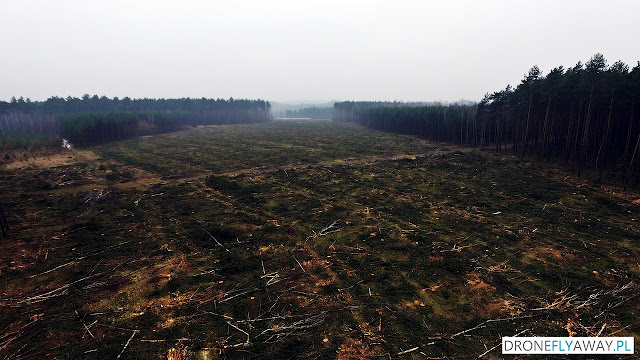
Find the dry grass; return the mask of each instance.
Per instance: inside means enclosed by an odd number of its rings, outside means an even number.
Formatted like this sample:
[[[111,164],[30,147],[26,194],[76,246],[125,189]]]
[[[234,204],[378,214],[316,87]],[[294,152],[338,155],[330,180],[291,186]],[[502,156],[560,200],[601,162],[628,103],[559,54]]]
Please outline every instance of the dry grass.
[[[10,159],[4,161],[0,164],[1,168],[6,171],[19,170],[30,168],[41,169],[47,169],[79,163],[96,161],[99,157],[92,150],[80,149],[63,150],[65,149],[55,150],[47,149],[37,151],[15,150],[8,152]]]

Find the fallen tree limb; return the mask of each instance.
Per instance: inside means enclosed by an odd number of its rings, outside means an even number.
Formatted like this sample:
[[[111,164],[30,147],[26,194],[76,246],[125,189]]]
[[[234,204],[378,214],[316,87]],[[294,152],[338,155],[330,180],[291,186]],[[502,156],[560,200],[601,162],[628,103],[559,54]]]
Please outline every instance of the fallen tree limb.
[[[410,353],[419,349],[419,347],[415,347],[404,351],[399,352],[397,355],[404,355]]]
[[[479,359],[483,357],[498,347],[502,346],[502,342],[499,342],[498,344],[491,348],[486,351],[477,357],[476,359]],[[526,329],[513,336],[514,337],[516,337],[520,335],[529,330],[530,329]]]
[[[336,224],[341,220],[335,220],[334,222],[317,232],[313,230],[312,229],[313,235],[308,236],[305,241],[305,245],[309,239],[315,239],[319,237],[325,236],[339,231],[341,230],[340,228],[336,228]]]
[[[208,231],[204,229],[202,229],[204,232],[208,234],[211,239],[215,241],[217,245],[221,247],[228,252],[230,251],[225,247]]]
[[[486,324],[494,322],[509,321],[517,319],[528,318],[530,318],[534,316],[532,315],[527,315],[523,316],[517,316],[508,318],[490,319],[479,324],[472,328],[461,331],[449,337],[451,339],[452,339],[460,335],[462,335],[475,330],[486,327]]]
[[[116,360],[120,358],[130,343],[131,341],[134,337],[140,330],[133,330],[133,332],[131,336],[126,343],[123,348],[119,355],[117,356]]]

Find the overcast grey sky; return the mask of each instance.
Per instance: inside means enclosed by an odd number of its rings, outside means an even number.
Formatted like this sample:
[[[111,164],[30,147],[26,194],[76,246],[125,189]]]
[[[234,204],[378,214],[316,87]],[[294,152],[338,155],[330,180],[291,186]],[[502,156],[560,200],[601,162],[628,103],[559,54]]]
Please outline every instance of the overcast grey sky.
[[[530,67],[537,64],[545,73],[557,65],[572,66],[598,52],[603,53],[610,64],[619,59],[633,67],[640,58],[639,0],[577,1],[554,0],[518,1],[514,0],[368,1],[283,1],[130,0],[126,1],[0,0],[0,99],[7,100],[13,95],[42,100],[50,96],[80,96],[84,93],[123,97],[210,97],[259,98],[271,100],[439,100],[452,101],[463,99],[480,100],[484,94],[519,82]]]

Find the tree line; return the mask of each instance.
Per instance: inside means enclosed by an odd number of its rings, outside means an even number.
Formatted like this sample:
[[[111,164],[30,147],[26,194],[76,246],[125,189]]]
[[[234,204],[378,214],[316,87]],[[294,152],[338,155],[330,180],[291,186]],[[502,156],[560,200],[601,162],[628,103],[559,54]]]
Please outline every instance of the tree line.
[[[619,60],[609,66],[603,55],[598,53],[593,56],[584,65],[580,62],[572,68],[555,67],[545,77],[537,66],[532,67],[517,87],[508,86],[503,90],[486,95],[478,106],[478,121],[485,123],[489,131],[488,138],[498,150],[509,143],[509,149],[520,156],[531,155],[538,157],[538,161],[559,159],[581,174],[587,169],[595,171],[597,180],[602,181],[603,170],[618,177],[627,185],[630,181],[638,182],[640,153],[640,129],[638,107],[638,96],[640,92],[640,61],[633,69]]]
[[[92,113],[123,112],[173,111],[179,110],[184,111],[205,111],[222,108],[229,109],[244,109],[248,107],[265,108],[270,111],[270,104],[262,100],[232,99],[192,98],[159,99],[149,98],[132,99],[128,97],[120,98],[116,97],[110,98],[103,96],[85,94],[80,98],[69,96],[65,98],[56,96],[51,97],[43,101],[31,101],[28,97],[25,101],[23,97],[16,98],[12,97],[9,102],[0,101],[0,111],[39,112],[49,114]]]
[[[508,86],[504,89],[488,94],[476,105],[442,105],[410,106],[400,103],[347,102],[337,103],[334,107],[334,119],[352,121],[377,129],[417,135],[433,140],[445,141],[512,152],[522,158],[532,156],[542,161],[560,160],[581,175],[586,169],[595,172],[596,180],[601,181],[604,173],[618,177],[626,186],[630,183],[640,184],[640,113],[638,107],[640,91],[640,62],[632,69],[625,63],[617,61],[609,66],[603,55],[598,53],[593,56],[585,63],[580,62],[574,66],[566,69],[562,66],[554,68],[545,77],[537,66],[533,66],[516,87]]]
[[[10,102],[0,102],[0,138],[10,137],[17,138],[34,135],[64,136],[77,145],[91,145],[133,137],[179,130],[189,126],[263,122],[271,120],[270,102],[261,100],[231,99],[193,99],[189,98],[175,99],[131,99],[127,97],[120,99],[85,95],[81,98],[67,97],[52,97],[42,102],[12,98]]]
[[[436,102],[430,103],[378,102],[359,102],[347,101],[334,103],[334,120],[355,122],[373,129],[412,135],[417,135],[430,140],[469,144],[478,140],[479,134],[475,121],[477,108],[475,105],[445,104]]]
[[[313,106],[313,107],[304,108],[295,110],[285,110],[285,118],[300,118],[323,119],[329,119],[333,117],[333,107],[317,107]]]

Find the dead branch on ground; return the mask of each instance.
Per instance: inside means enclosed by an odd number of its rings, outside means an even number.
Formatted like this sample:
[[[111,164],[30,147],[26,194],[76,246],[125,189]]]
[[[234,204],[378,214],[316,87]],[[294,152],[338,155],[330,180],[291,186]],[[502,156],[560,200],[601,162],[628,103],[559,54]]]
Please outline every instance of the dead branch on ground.
[[[99,191],[95,190],[88,193],[83,196],[84,201],[84,205],[93,205],[98,202],[106,200],[112,196],[113,191],[111,190],[104,189]]]
[[[258,336],[270,336],[263,342],[267,343],[279,341],[289,336],[304,333],[309,329],[318,326],[324,321],[324,316],[328,312],[324,311],[320,313],[287,325],[269,328],[261,332]]]
[[[499,343],[486,351],[477,357],[476,359],[479,359],[483,357],[495,349],[501,346],[502,344],[501,340]],[[512,336],[515,337],[519,336],[522,334],[528,331],[530,329],[526,329]]]
[[[230,251],[220,243],[210,232],[204,229],[202,229],[204,232],[208,234],[211,239],[215,241],[217,245],[221,247],[228,252]]]
[[[613,298],[613,300],[608,302],[604,309],[597,317],[609,310],[616,307],[637,295],[638,294],[622,294],[633,287],[633,280],[625,285],[609,290],[602,289],[589,294],[586,298],[582,297],[577,293],[570,294],[568,289],[564,289],[556,293],[557,297],[551,301],[541,300],[544,306],[532,309],[533,311],[552,310],[567,310],[576,311],[584,308],[588,308],[599,304],[603,302],[605,298]]]
[[[133,330],[133,332],[131,336],[126,343],[123,348],[119,355],[118,355],[116,359],[120,359],[122,355],[130,343],[131,341],[134,337],[140,330]]]
[[[335,220],[334,222],[317,232],[313,230],[312,229],[313,235],[308,236],[305,241],[305,245],[309,239],[316,239],[323,236],[329,235],[329,234],[341,231],[341,229],[336,227],[340,220]]]

